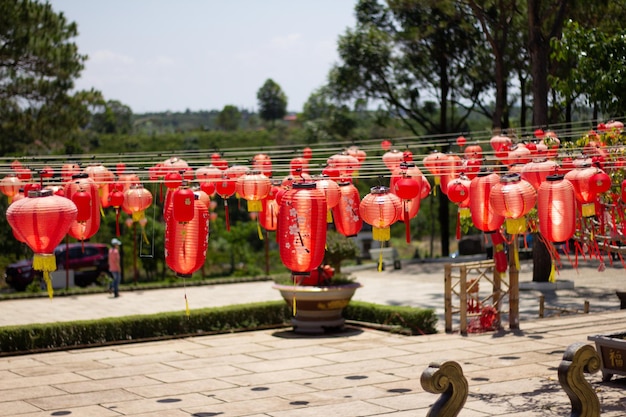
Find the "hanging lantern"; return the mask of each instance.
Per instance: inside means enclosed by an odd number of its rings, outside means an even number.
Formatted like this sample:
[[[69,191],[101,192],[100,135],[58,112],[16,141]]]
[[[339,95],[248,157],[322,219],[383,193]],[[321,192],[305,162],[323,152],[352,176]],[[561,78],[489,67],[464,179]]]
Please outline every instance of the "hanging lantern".
[[[461,159],[458,155],[452,154],[446,154],[438,163],[440,178],[440,187],[443,193],[447,194],[448,183],[459,176],[459,175],[463,170],[463,164]]]
[[[6,212],[7,221],[21,241],[25,242],[34,252],[33,266],[35,270],[43,271],[43,276],[46,283],[49,297],[53,297],[53,291],[49,273],[56,270],[56,261],[54,251],[65,235],[77,214],[77,209],[75,205],[70,199],[54,195],[51,190],[42,190],[35,192],[31,192],[28,197],[15,202],[9,206]]]
[[[213,183],[219,181],[222,177],[223,172],[220,169],[213,165],[197,168],[195,173],[197,181],[201,184],[209,182]]]
[[[441,181],[440,176],[441,175],[440,168],[441,162],[445,157],[445,155],[437,151],[433,151],[423,159],[423,163],[425,167],[428,171],[434,178],[435,187],[439,185]]]
[[[216,193],[222,198],[224,203],[225,219],[227,231],[230,231],[228,200],[231,196],[235,194],[236,190],[236,180],[229,178],[226,173],[224,173],[221,180],[215,183]]]
[[[574,234],[576,226],[575,209],[575,194],[573,185],[561,175],[551,175],[546,178],[546,181],[541,184],[538,191],[537,208],[539,223],[539,231],[544,238],[553,243],[560,243],[568,241]]]
[[[165,231],[165,259],[167,264],[179,277],[188,278],[204,264],[208,247],[209,219],[208,208],[203,204],[193,204],[193,216],[191,220],[187,222],[179,222],[174,215],[167,215]]]
[[[183,183],[183,186],[174,191],[172,195],[172,214],[175,220],[182,223],[189,222],[193,219],[195,211],[194,208],[196,196],[192,190]]]
[[[283,263],[294,275],[309,275],[311,271],[319,266],[323,262],[326,240],[326,202],[323,193],[316,189],[316,183],[305,182],[307,183],[294,183],[293,188],[285,193],[280,204],[278,220],[278,237],[280,256]]]
[[[86,192],[89,196],[88,214],[83,212],[88,208],[86,207],[79,208],[83,213],[80,213],[81,218],[87,217],[82,222],[77,219],[71,224],[67,234],[78,240],[83,241],[93,237],[99,230],[101,223],[101,216],[100,212],[101,208],[98,188],[93,179],[86,173],[75,174],[72,181],[66,183],[64,191],[65,197],[74,201],[74,194],[81,192]]]
[[[152,204],[153,198],[151,193],[141,185],[137,184],[130,187],[124,194],[124,201],[122,206],[124,210],[132,215],[132,221],[139,221],[145,217],[145,210]]]
[[[272,162],[270,157],[265,154],[261,153],[255,155],[252,160],[252,168],[257,171],[268,177],[272,177]]]
[[[282,188],[278,185],[273,185],[270,192],[267,197],[262,200],[262,210],[259,214],[259,223],[265,230],[270,231],[275,231],[277,228],[278,220],[279,204],[276,199],[279,192]]]
[[[498,135],[494,135],[490,140],[490,144],[492,148],[495,152],[499,152],[501,151],[510,149],[512,145],[512,140],[508,136]]]
[[[305,147],[302,152],[302,155],[304,159],[311,160],[312,158],[312,149],[309,147]]]
[[[62,166],[61,171],[61,176],[63,181],[69,181],[72,179],[73,175],[81,173],[81,169],[79,165],[72,163],[67,163]]]
[[[401,163],[404,162],[404,153],[395,149],[386,152],[382,157],[383,162],[388,169],[392,172],[396,171],[400,166]]]
[[[302,157],[297,157],[290,160],[290,174],[293,176],[299,176],[302,174],[309,174],[309,164],[308,160]]]
[[[15,196],[20,192],[20,188],[22,187],[22,183],[20,179],[14,174],[9,174],[0,181],[0,190],[3,194],[7,196],[10,205]]]
[[[468,145],[464,150],[464,155],[466,159],[482,159],[483,157],[482,148],[480,145],[476,144],[471,144],[473,145]]]
[[[494,211],[490,203],[490,194],[493,187],[499,183],[500,179],[498,175],[492,172],[482,171],[470,182],[470,194],[472,197],[470,203],[470,210],[473,223],[477,229],[487,233],[492,233],[498,230],[504,221],[504,217]]]
[[[168,190],[174,190],[181,186],[183,181],[183,177],[181,173],[177,171],[171,171],[166,174],[164,178],[164,183]]]
[[[558,165],[555,161],[544,159],[536,159],[528,163],[522,167],[521,178],[529,182],[537,191],[541,184],[550,175],[556,174],[558,169]]]
[[[591,178],[590,187],[591,192],[596,194],[601,194],[607,191],[611,188],[612,182],[610,176],[605,172],[600,170],[594,174]]]
[[[251,171],[251,172],[240,177],[238,179],[236,183],[237,190],[241,197],[248,201],[248,212],[260,212],[262,208],[261,200],[268,196],[272,186],[270,179],[263,174],[257,171]]]
[[[340,197],[340,192],[338,184],[333,180],[325,176],[320,179],[316,181],[317,189],[323,192],[325,196],[327,205],[327,222],[332,224],[332,209],[338,205]]]
[[[73,194],[71,199],[77,208],[77,212],[76,221],[83,223],[90,219],[91,213],[90,211],[91,207],[91,196],[85,190],[81,190]]]
[[[416,180],[420,185],[420,191],[419,195],[412,199],[404,201],[404,209],[401,213],[401,221],[407,222],[407,218],[409,220],[415,217],[419,211],[421,203],[421,199],[427,197],[430,192],[430,185],[420,169],[412,162],[405,162],[401,164],[399,169],[391,176],[390,183],[391,192],[397,195],[395,192],[395,183],[405,176]]]
[[[449,182],[447,192],[447,196],[450,201],[456,204],[458,208],[457,213],[456,237],[458,241],[461,237],[461,224],[462,220],[471,217],[471,214],[469,209],[470,199],[470,192],[471,180],[465,175],[461,174],[459,177]]]
[[[500,178],[500,182],[492,188],[489,199],[491,207],[495,213],[505,218],[507,234],[520,234],[525,232],[527,227],[525,217],[535,205],[537,197],[536,191],[528,181],[523,180],[518,173],[504,175]]]
[[[399,219],[402,206],[400,198],[394,194],[391,193],[388,187],[380,186],[370,188],[370,193],[365,196],[361,201],[359,207],[359,212],[362,219],[373,227],[373,239],[381,242],[390,240],[390,226]]]
[[[467,143],[467,139],[463,136],[458,136],[456,140],[456,144],[462,149],[466,144]]]
[[[354,157],[345,152],[342,153],[333,155],[327,161],[328,165],[336,168],[339,172],[339,176],[342,181],[348,181],[352,176],[354,171],[358,169],[359,165],[359,161]]]
[[[540,143],[546,146],[548,150],[547,151],[546,156],[549,158],[556,158],[560,144],[560,141],[557,135],[554,131],[546,131]]]
[[[356,236],[362,227],[362,218],[360,217],[359,210],[360,198],[358,190],[351,182],[338,182],[340,194],[339,202],[332,210],[335,227],[339,233],[345,236],[350,237]]]
[[[116,236],[120,237],[119,219],[120,213],[120,209],[124,201],[124,197],[123,186],[119,184],[114,184],[111,191],[109,195],[109,206],[115,208],[116,218]]]
[[[400,198],[402,202],[402,211],[400,215],[401,220],[403,220],[405,224],[405,238],[407,243],[410,243],[411,236],[410,231],[410,219],[415,216],[410,216],[410,207],[413,200],[417,199],[417,206],[419,210],[419,200],[421,192],[421,177],[413,177],[408,175],[406,169],[399,171],[404,171],[402,177],[394,181],[393,182],[393,188],[391,188],[392,192]],[[417,210],[414,214],[417,215]]]
[[[522,164],[526,164],[530,162],[532,158],[530,150],[523,144],[519,143],[512,147],[508,153],[507,164],[509,165]]]
[[[386,140],[381,141],[381,148],[386,151],[387,151],[391,148],[392,144],[391,141],[384,139]]]
[[[574,188],[576,200],[582,204],[581,211],[583,217],[590,217],[595,215],[595,204],[596,194],[592,188],[591,183],[591,178],[599,171],[597,168],[587,165],[575,169],[565,174],[564,178],[571,182]]]

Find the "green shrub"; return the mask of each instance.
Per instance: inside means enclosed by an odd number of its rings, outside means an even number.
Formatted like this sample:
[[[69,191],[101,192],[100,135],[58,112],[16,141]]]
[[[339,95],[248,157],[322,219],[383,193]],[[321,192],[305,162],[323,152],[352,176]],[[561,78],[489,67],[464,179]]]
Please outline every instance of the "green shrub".
[[[80,321],[0,327],[0,356],[51,350],[59,350],[102,345],[152,340],[166,338],[183,337],[287,326],[291,317],[289,307],[282,301],[267,302],[192,310],[189,318],[181,312],[175,312]],[[352,301],[344,311],[344,316],[347,320],[376,323],[391,326],[389,330],[395,330],[397,326],[410,330],[410,334],[436,333],[436,315],[432,309],[386,306],[369,303]]]

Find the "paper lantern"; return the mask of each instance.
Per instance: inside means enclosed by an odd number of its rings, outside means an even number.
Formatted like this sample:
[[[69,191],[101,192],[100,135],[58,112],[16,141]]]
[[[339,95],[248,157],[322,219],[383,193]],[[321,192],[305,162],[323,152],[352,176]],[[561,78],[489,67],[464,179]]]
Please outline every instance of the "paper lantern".
[[[227,231],[230,231],[228,200],[236,191],[236,180],[232,179],[225,173],[224,173],[221,180],[215,183],[216,193],[222,198],[224,203],[225,219],[226,227]]]
[[[337,232],[345,236],[350,237],[356,236],[362,227],[362,218],[360,217],[359,210],[360,198],[358,190],[351,182],[340,182],[339,185],[340,196],[338,204],[332,209],[332,214]]]
[[[587,165],[571,170],[570,172],[566,173],[564,177],[571,182],[574,188],[576,200],[581,204],[581,213],[583,217],[590,217],[595,215],[595,204],[596,194],[591,185],[591,178],[598,172],[597,168]]]
[[[152,205],[153,197],[149,190],[145,189],[142,185],[138,184],[132,186],[125,192],[124,197],[123,209],[127,212],[131,214],[133,221],[139,221],[145,217],[144,211]]]
[[[434,177],[435,186],[439,185],[441,180],[440,181],[441,170],[440,168],[442,159],[444,159],[445,155],[437,151],[430,152],[430,154],[423,158],[423,162],[424,166],[429,173]]]
[[[312,149],[309,147],[305,147],[302,152],[302,155],[305,159],[310,160],[312,159]]]
[[[509,150],[512,145],[512,139],[507,136],[500,135],[496,135],[490,138],[490,144],[492,148],[495,152],[498,152],[504,150]]]
[[[395,149],[384,153],[382,157],[384,165],[392,172],[393,172],[399,168],[401,163],[404,162],[404,153],[399,151]]]
[[[194,210],[196,196],[192,190],[185,185],[172,192],[172,214],[175,220],[179,222],[189,222],[194,218],[195,208]]]
[[[463,174],[448,183],[447,196],[449,200],[457,205],[457,217],[456,236],[457,240],[461,238],[461,223],[462,219],[468,218],[471,216],[469,208],[470,200],[470,194],[471,180]]]
[[[463,170],[463,164],[461,159],[458,155],[452,154],[445,154],[438,163],[440,179],[440,187],[443,193],[447,194],[448,183],[459,176],[459,175]]]
[[[209,182],[213,183],[219,181],[222,177],[223,171],[213,165],[197,168],[195,173],[197,181],[201,184]]]
[[[412,162],[404,162],[396,172],[392,174],[390,181],[390,186],[391,192],[395,193],[395,183],[405,176],[416,180],[420,185],[420,191],[419,195],[409,200],[403,201],[404,209],[401,213],[401,217],[400,220],[406,222],[417,215],[419,211],[421,203],[421,199],[425,198],[430,193],[430,185],[420,169]]]
[[[468,145],[464,150],[464,155],[466,159],[482,159],[483,155],[482,148],[480,145],[476,144],[471,144],[473,145]]]
[[[554,161],[543,158],[544,159],[536,159],[523,166],[521,174],[522,179],[528,181],[537,191],[542,182],[544,182],[548,176],[556,174],[558,170],[558,164]]]
[[[56,270],[56,262],[54,251],[69,229],[77,214],[77,209],[75,205],[70,199],[54,195],[51,190],[40,190],[42,191],[31,192],[28,197],[15,202],[9,206],[6,212],[7,221],[20,241],[24,242],[34,251],[33,266],[35,270],[43,271],[43,276],[47,286],[48,295],[52,298],[53,292],[49,272]]]
[[[178,277],[188,278],[204,264],[208,247],[209,221],[209,213],[207,207],[203,204],[193,204],[194,213],[193,218],[187,222],[178,222],[173,214],[166,215],[165,236],[165,259],[168,266],[175,272]]]
[[[255,155],[252,160],[252,166],[253,170],[257,171],[268,177],[272,177],[272,162],[270,157],[266,154],[261,153]]]
[[[7,196],[10,205],[13,199],[19,192],[22,185],[22,181],[14,174],[9,174],[3,178],[0,182],[0,190],[3,194]]]
[[[390,149],[392,145],[391,141],[384,139],[386,140],[381,141],[381,148],[386,151]]]
[[[543,238],[550,242],[557,243],[565,242],[573,236],[576,228],[575,203],[575,194],[573,185],[561,175],[553,175],[547,177],[545,181],[539,186],[537,201],[537,208],[539,223],[539,230]]]
[[[467,141],[467,139],[463,136],[458,136],[456,140],[456,144],[461,148],[462,148],[466,145]]]
[[[355,170],[357,170],[360,164],[358,160],[354,157],[345,152],[342,153],[333,155],[327,161],[328,165],[336,168],[339,172],[339,176],[342,181],[347,181],[352,175]]]
[[[483,171],[478,174],[476,178],[472,179],[470,185],[470,194],[472,197],[470,201],[470,211],[473,223],[477,229],[487,233],[492,233],[498,230],[504,221],[504,217],[496,213],[493,209],[490,203],[490,194],[492,189],[500,180],[499,176],[493,172]]]
[[[237,190],[241,197],[248,201],[248,212],[260,212],[262,208],[261,200],[268,196],[272,186],[270,179],[263,174],[257,171],[252,171],[238,178],[236,184]]]
[[[120,236],[119,219],[120,213],[120,209],[124,201],[124,197],[123,186],[119,184],[114,184],[111,191],[109,195],[109,206],[115,208],[116,218],[116,236]]]
[[[417,208],[419,211],[419,202],[421,191],[421,177],[412,177],[407,174],[407,169],[403,170],[401,168],[400,172],[404,171],[401,177],[395,181],[392,175],[393,188],[390,190],[401,199],[402,207],[400,218],[405,224],[405,238],[407,243],[410,243],[410,219],[418,214],[416,209],[414,216],[411,216],[410,209],[413,200],[417,199]]]
[[[391,192],[388,187],[380,186],[370,188],[370,193],[364,196],[359,205],[359,210],[362,220],[373,226],[373,240],[386,241],[390,240],[390,226],[400,218],[400,213],[402,209],[402,204],[400,198]]]
[[[98,188],[94,180],[85,173],[75,174],[72,181],[66,183],[64,191],[65,197],[74,201],[74,194],[81,192],[86,192],[89,196],[88,214],[83,214],[86,207],[81,207],[81,217],[85,220],[79,221],[77,212],[77,219],[69,227],[68,234],[75,239],[83,241],[92,238],[98,231],[101,224],[101,210],[99,192]]]
[[[520,143],[510,148],[512,149],[508,152],[507,165],[521,164],[525,164],[529,163],[532,159],[531,152],[524,144]]]
[[[519,174],[514,173],[512,174],[506,174],[501,177],[499,183],[494,185],[491,191],[489,199],[492,208],[495,213],[505,218],[507,233],[512,234],[520,234],[526,231],[526,216],[535,205],[537,197],[536,191],[528,181],[523,180]]]
[[[332,208],[336,207],[339,202],[340,196],[340,192],[338,184],[333,180],[325,176],[320,179],[316,181],[317,189],[324,193],[326,199],[327,207],[327,222],[332,224]]]
[[[259,214],[258,219],[260,224],[265,230],[270,231],[276,231],[277,229],[278,221],[279,205],[275,197],[275,193],[271,192],[269,196],[262,200],[262,210]]]
[[[290,160],[290,174],[296,177],[302,174],[309,174],[309,163],[307,159],[303,157],[297,157]]]
[[[326,221],[326,212],[327,208],[325,198],[322,192],[316,189],[315,183],[307,182],[305,183],[294,183],[294,187],[286,192],[281,200],[278,219],[278,240],[280,256],[283,263],[294,275],[309,275],[312,270],[316,268],[322,263],[325,251],[327,222]]]

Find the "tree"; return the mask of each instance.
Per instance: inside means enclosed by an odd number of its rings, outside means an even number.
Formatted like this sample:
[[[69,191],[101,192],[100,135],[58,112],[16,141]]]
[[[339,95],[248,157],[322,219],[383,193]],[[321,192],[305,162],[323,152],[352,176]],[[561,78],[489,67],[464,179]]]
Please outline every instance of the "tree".
[[[97,111],[93,114],[91,124],[91,129],[97,133],[114,134],[129,134],[132,130],[132,119],[133,113],[129,106],[123,104],[119,101],[115,100],[109,100]]]
[[[86,56],[78,53],[77,45],[70,40],[78,35],[76,23],[68,23],[63,14],[54,12],[50,4],[44,4],[31,0],[5,0],[0,3],[0,121],[0,154],[23,152],[51,151],[53,147],[77,134],[79,130],[87,125],[91,117],[89,106],[101,102],[101,94],[95,90],[70,93],[74,86],[74,80],[80,76]]]
[[[465,130],[467,119],[475,109],[481,95],[492,83],[490,73],[491,66],[477,26],[467,11],[458,1],[448,0],[409,1],[401,0],[390,0],[387,7],[374,0],[360,0],[356,7],[357,25],[341,36],[338,45],[340,63],[331,69],[329,77],[329,88],[337,99],[345,101],[360,99],[383,103],[387,108],[388,112],[400,118],[416,135],[429,134],[443,134]],[[442,254],[446,257],[449,253],[449,208],[446,196],[440,193],[440,214]],[[443,145],[441,151],[447,151],[449,146]]]
[[[259,106],[259,113],[262,120],[270,122],[274,125],[276,120],[280,120],[286,115],[287,99],[280,86],[271,79],[268,79],[258,91],[257,94],[257,98]]]
[[[236,106],[230,105],[226,105],[218,115],[216,123],[219,128],[226,131],[233,131],[237,130],[242,119],[242,114]]]

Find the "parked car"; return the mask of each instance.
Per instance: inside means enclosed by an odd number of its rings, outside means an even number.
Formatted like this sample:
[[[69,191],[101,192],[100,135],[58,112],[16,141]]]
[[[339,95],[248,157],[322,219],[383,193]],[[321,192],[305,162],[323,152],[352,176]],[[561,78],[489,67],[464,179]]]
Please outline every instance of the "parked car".
[[[67,245],[63,244],[59,245],[55,250],[57,270],[69,269],[74,271],[74,283],[79,286],[84,287],[95,283],[102,274],[109,274],[108,267],[108,249],[107,245],[98,243],[72,243]],[[21,260],[7,266],[4,277],[7,284],[18,291],[23,291],[35,279],[40,280],[42,275],[41,271],[36,271],[32,269],[32,258]]]

